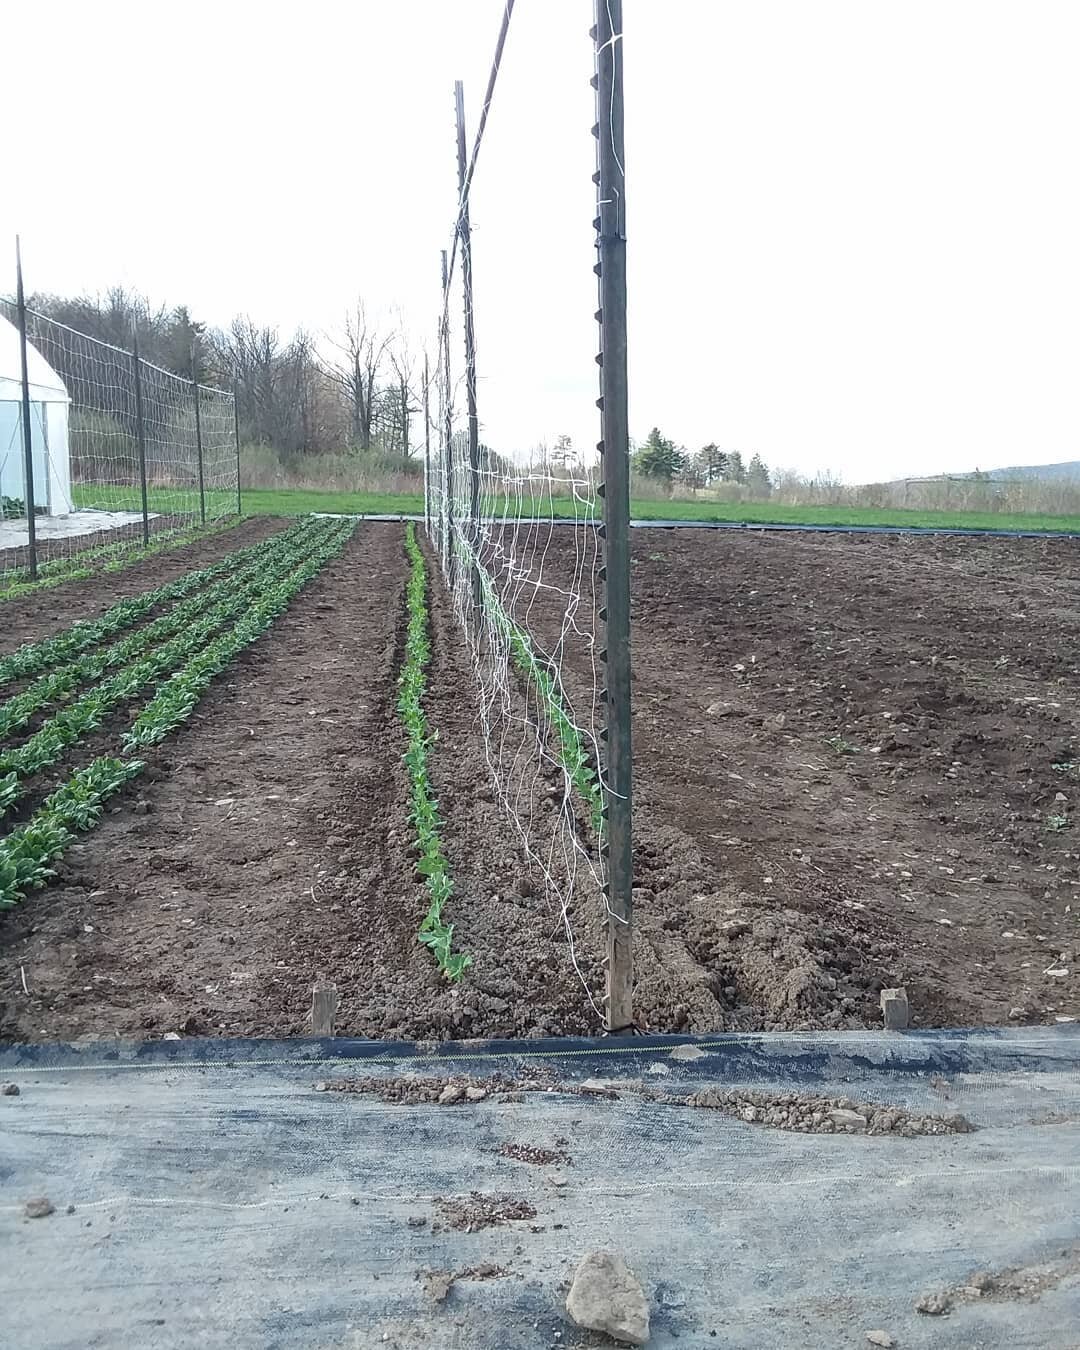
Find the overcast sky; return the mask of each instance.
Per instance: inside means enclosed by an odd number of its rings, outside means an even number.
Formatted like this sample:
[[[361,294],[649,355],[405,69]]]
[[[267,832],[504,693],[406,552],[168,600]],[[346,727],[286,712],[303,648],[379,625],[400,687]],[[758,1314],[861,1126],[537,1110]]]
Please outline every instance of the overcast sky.
[[[1076,171],[1080,102],[1080,4],[1067,0],[625,0],[632,433],[643,438],[653,424],[691,449],[711,441],[809,472],[827,468],[852,481],[1080,457],[1080,186]],[[503,0],[186,1],[184,6],[38,0],[4,7],[4,73],[0,86],[6,165],[0,238],[22,230],[29,288],[77,293],[121,282],[218,324],[240,311],[283,328],[332,329],[357,294],[386,314],[396,307],[417,337],[431,335],[438,306],[439,250],[447,245],[456,201],[452,81],[464,79],[470,144]],[[591,0],[518,0],[473,195],[480,412],[486,441],[508,451],[568,432],[583,447],[596,441],[591,69]]]

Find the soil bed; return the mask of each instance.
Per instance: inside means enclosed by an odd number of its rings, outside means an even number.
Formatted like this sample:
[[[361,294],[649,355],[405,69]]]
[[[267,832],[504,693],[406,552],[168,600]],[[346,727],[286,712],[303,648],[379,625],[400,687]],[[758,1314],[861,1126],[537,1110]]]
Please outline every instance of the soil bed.
[[[188,572],[209,565],[232,552],[288,527],[288,521],[272,517],[251,517],[226,530],[174,549],[166,549],[141,561],[131,562],[115,573],[101,572],[0,602],[0,654],[5,654],[20,646],[64,630],[76,621],[96,618],[121,599],[135,596],[163,585]]]
[[[1080,753],[1075,642],[1080,620],[1080,552],[1072,541],[746,534],[633,530],[636,958],[639,1014],[650,1029],[783,1028],[880,1025],[879,990],[906,985],[916,1026],[1054,1021],[1080,1015]],[[557,530],[544,564],[547,582],[569,578],[575,546]],[[583,702],[593,683],[584,648],[567,647],[565,677]],[[530,621],[550,642],[559,629],[548,589],[536,595]]]
[[[1080,554],[1071,542],[636,531],[633,535],[637,1011],[643,1028],[698,1031],[880,1025],[879,989],[906,985],[916,1026],[1045,1021],[1080,1015],[1080,918],[1074,813],[1080,790],[1074,637],[1080,622]],[[366,522],[347,548],[215,685],[186,727],[147,753],[148,773],[62,861],[57,881],[0,920],[0,1037],[17,1041],[163,1035],[295,1035],[308,1031],[312,983],[330,978],[341,995],[336,1032],[390,1039],[591,1034],[599,1028],[582,986],[601,987],[591,896],[574,911],[578,969],[510,824],[491,792],[467,651],[438,580],[432,583],[433,656],[425,707],[438,736],[429,762],[456,892],[446,906],[455,946],[475,959],[460,986],[449,987],[415,936],[427,899],[414,865],[396,681],[403,651],[406,562],[401,525]],[[283,526],[260,520],[109,577],[76,582],[8,606],[28,635],[41,636]],[[565,650],[563,676],[580,712],[593,693],[593,666],[582,644]],[[576,550],[571,529],[557,528],[544,559],[546,581],[569,580]],[[530,603],[531,630],[552,642],[560,630],[555,587]],[[557,810],[538,783],[529,819]]]

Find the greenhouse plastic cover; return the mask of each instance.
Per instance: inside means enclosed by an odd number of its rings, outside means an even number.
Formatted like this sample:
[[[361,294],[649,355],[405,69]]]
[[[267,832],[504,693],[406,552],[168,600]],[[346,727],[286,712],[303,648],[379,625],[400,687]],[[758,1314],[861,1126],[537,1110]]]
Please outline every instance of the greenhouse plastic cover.
[[[651,1347],[867,1347],[867,1332],[881,1332],[899,1347],[1080,1347],[1080,1035],[1070,1026],[974,1032],[803,1034],[412,1046],[353,1041],[171,1041],[15,1047],[0,1052],[0,1079],[20,1089],[0,1102],[0,1343],[20,1350],[137,1347],[336,1350],[386,1346],[496,1349],[613,1344],[569,1322],[564,1296],[578,1261],[593,1248],[620,1253],[640,1280],[651,1310]],[[975,1132],[927,1137],[795,1133],[671,1101],[710,1086],[842,1096],[938,1115],[962,1111]],[[484,1101],[406,1106],[324,1088],[327,1080],[457,1075],[501,1081]],[[527,1201],[536,1214],[468,1232],[447,1225],[445,1202],[475,1192]],[[505,1145],[561,1149],[569,1158],[543,1166],[503,1156]],[[916,1311],[922,1297],[949,1288],[954,1296],[943,1316]],[[543,1072],[555,1089],[515,1094],[512,1083]],[[26,1217],[26,1200],[47,1196],[54,1210],[43,1218]]]

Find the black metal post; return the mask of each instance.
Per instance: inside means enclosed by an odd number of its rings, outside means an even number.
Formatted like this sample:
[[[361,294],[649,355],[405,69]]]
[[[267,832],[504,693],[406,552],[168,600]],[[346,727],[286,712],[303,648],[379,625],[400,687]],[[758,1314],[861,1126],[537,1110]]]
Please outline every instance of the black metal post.
[[[468,194],[466,190],[466,140],[462,81],[456,81],[455,88],[459,197],[457,228],[461,249],[464,302],[464,320],[470,485],[469,498],[469,537],[473,555],[472,578],[472,597],[475,613],[479,616],[482,598],[478,558],[480,543],[480,486],[473,291],[470,216]]]
[[[27,514],[28,532],[28,567],[30,580],[36,580],[38,573],[36,530],[36,510],[33,469],[33,449],[28,367],[26,309],[22,268],[20,238],[16,235],[17,311],[20,348],[24,465],[24,502]]]
[[[148,503],[147,464],[144,415],[142,392],[141,365],[138,343],[137,330],[133,329],[132,339],[133,375],[134,380],[136,439],[138,452],[144,545],[148,545],[150,537]]]
[[[201,425],[200,394],[198,379],[196,346],[193,342],[191,351],[192,387],[194,403],[198,480],[200,515],[201,524],[206,524],[206,513],[203,447]]]
[[[627,1031],[633,1027],[632,892],[633,887],[629,499],[629,449],[627,353],[622,0],[594,0],[595,87],[596,91],[597,187],[596,245],[598,253],[600,350],[601,468],[605,594],[601,617],[605,622],[606,704],[603,847],[607,864],[607,979],[604,1021],[609,1032]]]
[[[424,499],[425,530],[429,537],[431,533],[431,511],[430,506],[431,496],[430,479],[431,469],[430,406],[429,392],[430,388],[429,359],[425,350],[424,365],[424,401],[425,455]]]
[[[445,561],[448,581],[452,584],[456,569],[456,562],[453,535],[454,525],[453,502],[453,477],[452,416],[450,387],[449,329],[448,306],[448,270],[447,253],[444,249],[441,254],[443,307],[441,335],[444,389],[444,466],[445,480],[444,503],[445,541],[446,556]]]
[[[234,400],[234,431],[237,481],[236,485],[237,503],[237,515],[242,517],[241,480],[241,447],[239,417],[239,380],[234,380],[233,396]]]

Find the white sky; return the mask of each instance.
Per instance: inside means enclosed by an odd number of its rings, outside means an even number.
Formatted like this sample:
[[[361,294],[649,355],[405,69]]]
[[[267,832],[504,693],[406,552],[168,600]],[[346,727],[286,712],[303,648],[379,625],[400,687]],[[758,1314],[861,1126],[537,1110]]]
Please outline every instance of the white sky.
[[[708,440],[808,472],[827,467],[852,481],[1080,457],[1080,183],[1076,171],[1080,102],[1080,4],[1063,0],[625,0],[632,432],[642,438],[653,423],[693,449]],[[327,330],[358,293],[384,312],[397,305],[416,334],[430,334],[438,306],[438,251],[448,243],[456,195],[452,85],[464,79],[470,145],[503,0],[187,1],[181,9],[113,0],[4,6],[4,72],[0,87],[6,154],[0,240],[22,229],[28,287],[72,293],[121,282],[220,324],[241,310],[264,322]],[[569,432],[581,447],[597,439],[593,253],[591,0],[518,0],[473,196],[480,411],[486,441],[510,451]]]

